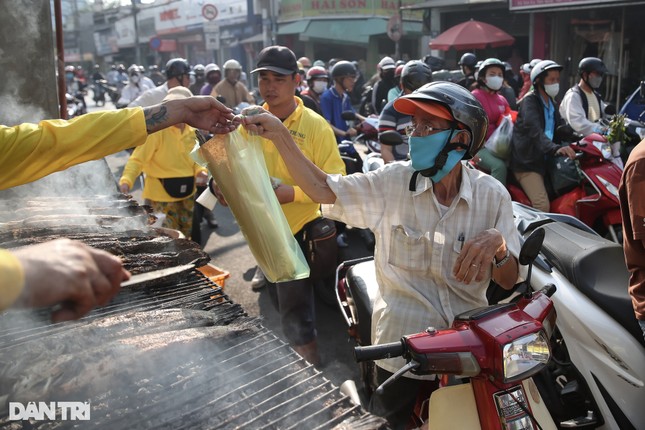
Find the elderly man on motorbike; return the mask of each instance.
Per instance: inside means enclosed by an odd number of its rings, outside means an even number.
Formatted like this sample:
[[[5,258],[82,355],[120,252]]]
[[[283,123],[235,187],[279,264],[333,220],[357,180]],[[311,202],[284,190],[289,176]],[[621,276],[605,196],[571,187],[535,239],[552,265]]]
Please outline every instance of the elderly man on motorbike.
[[[411,161],[389,164],[374,172],[344,176],[326,174],[305,157],[280,119],[266,112],[243,118],[243,124],[248,130],[273,141],[295,181],[313,201],[334,205],[325,209],[326,216],[362,228],[371,228],[376,237],[375,264],[380,297],[374,307],[372,335],[375,344],[398,341],[403,334],[419,332],[431,326],[437,328],[448,327],[457,314],[487,304],[486,291],[491,279],[506,289],[511,289],[518,279],[518,263],[519,241],[515,232],[510,197],[502,185],[490,176],[468,167],[462,160],[472,157],[483,145],[487,127],[486,114],[478,101],[464,87],[448,82],[432,82],[395,101],[395,109],[412,117],[409,140]],[[403,428],[411,414],[421,382],[415,374],[398,379],[381,395],[372,396],[371,411],[387,418],[395,428]],[[404,365],[403,358],[377,361],[377,381],[382,382]]]

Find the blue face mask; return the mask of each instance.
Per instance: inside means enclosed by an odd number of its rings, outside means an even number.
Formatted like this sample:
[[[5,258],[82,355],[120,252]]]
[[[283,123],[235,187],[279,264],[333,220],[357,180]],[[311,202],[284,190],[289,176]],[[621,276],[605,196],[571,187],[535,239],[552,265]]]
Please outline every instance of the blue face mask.
[[[422,137],[412,136],[409,139],[409,147],[412,166],[416,171],[422,171],[433,167],[437,157],[441,151],[448,143],[452,139],[455,130],[448,130]],[[451,150],[448,154],[448,159],[442,168],[435,174],[430,177],[434,183],[438,182],[449,173],[460,160],[466,155],[467,151],[463,150],[459,151],[455,150]]]

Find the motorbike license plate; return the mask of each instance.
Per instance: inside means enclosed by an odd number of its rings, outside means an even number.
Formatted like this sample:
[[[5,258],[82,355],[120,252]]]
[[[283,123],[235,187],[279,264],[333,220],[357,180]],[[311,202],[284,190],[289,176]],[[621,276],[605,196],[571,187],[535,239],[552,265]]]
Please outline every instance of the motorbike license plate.
[[[507,430],[535,430],[532,420],[526,412],[528,407],[522,386],[516,386],[504,392],[494,393],[495,404],[504,429]]]

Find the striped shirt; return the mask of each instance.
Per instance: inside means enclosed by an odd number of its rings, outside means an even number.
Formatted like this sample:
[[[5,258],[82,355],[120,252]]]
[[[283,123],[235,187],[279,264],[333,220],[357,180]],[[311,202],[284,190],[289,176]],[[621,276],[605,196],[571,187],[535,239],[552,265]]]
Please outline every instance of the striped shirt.
[[[495,228],[501,232],[511,253],[517,257],[519,250],[519,239],[514,227],[511,200],[505,188],[492,177],[462,164],[462,183],[458,194],[453,200],[446,213],[442,215],[439,204],[432,190],[432,181],[422,176],[417,177],[417,191],[411,192],[408,188],[413,170],[409,162],[389,164],[370,174],[330,175],[326,181],[337,196],[335,205],[323,207],[325,216],[345,222],[354,227],[372,229],[376,238],[375,259],[376,275],[381,298],[375,303],[372,319],[372,338],[374,344],[398,341],[402,335],[421,332],[428,327],[447,328],[459,313],[478,307],[487,305],[486,290],[489,284],[492,264],[489,268],[489,277],[481,282],[468,285],[459,282],[452,274],[453,267],[461,249],[460,235],[467,241],[484,230]],[[378,366],[393,373],[405,364],[404,359],[399,358],[379,361]]]

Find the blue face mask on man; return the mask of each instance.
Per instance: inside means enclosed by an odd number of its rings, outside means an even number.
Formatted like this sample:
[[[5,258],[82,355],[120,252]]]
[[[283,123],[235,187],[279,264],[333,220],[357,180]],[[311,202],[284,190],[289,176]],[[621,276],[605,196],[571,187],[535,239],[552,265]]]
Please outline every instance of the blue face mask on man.
[[[460,130],[447,130],[422,137],[414,136],[409,137],[409,148],[412,167],[417,171],[422,172],[435,166],[438,155],[454,136],[456,131],[459,134]],[[448,152],[448,157],[444,165],[434,174],[430,176],[433,182],[437,183],[451,171],[461,160],[468,152],[464,149],[459,151],[455,149]]]

